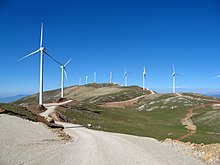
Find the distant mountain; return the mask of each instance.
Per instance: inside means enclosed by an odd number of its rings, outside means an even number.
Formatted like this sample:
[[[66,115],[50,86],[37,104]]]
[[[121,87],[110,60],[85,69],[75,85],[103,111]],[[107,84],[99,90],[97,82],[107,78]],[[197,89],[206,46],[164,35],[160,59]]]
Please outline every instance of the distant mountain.
[[[210,94],[212,95],[208,95],[216,98],[220,98],[220,94]]]
[[[218,92],[214,93],[206,93],[203,95],[210,96],[216,98],[220,98],[220,93]]]
[[[0,98],[0,103],[7,103],[12,102],[25,97],[30,95],[26,94],[19,94],[19,95],[8,97]]]

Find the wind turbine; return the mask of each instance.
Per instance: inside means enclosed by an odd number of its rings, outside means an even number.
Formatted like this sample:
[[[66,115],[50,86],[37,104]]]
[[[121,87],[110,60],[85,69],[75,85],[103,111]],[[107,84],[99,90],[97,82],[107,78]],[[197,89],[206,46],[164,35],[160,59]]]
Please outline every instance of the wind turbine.
[[[113,80],[112,82],[113,79],[113,75],[111,71],[110,73],[110,84],[112,84]]]
[[[20,61],[39,52],[40,52],[40,77],[39,92],[39,107],[42,108],[43,108],[43,70],[44,54],[46,54],[47,55],[56,62],[59,63],[58,61],[57,61],[45,51],[45,48],[43,46],[43,22],[41,25],[40,40],[40,45],[39,49],[38,49],[31,53],[25,56],[18,60],[19,61]]]
[[[93,82],[96,83],[96,72],[95,71],[93,75],[94,77],[93,76],[94,80]]]
[[[70,58],[65,64],[60,66],[61,70],[61,99],[65,98],[64,97],[64,74],[65,76],[67,81],[67,77],[66,68],[65,68],[67,65],[71,60]]]
[[[125,81],[124,86],[127,86],[128,74],[128,72],[126,70],[124,73],[124,77]]]
[[[147,73],[146,72],[146,67],[144,65],[144,70],[142,74],[143,74],[143,90],[145,90],[145,82]]]
[[[86,85],[88,82],[88,76],[86,74]]]
[[[173,72],[171,76],[173,77],[173,92],[175,95],[176,91],[176,76],[180,76],[180,75],[176,73],[175,66],[173,64]]]

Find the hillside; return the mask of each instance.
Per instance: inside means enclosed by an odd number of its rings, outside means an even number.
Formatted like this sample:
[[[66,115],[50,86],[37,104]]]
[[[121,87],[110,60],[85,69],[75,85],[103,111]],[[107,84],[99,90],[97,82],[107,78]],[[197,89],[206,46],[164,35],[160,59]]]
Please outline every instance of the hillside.
[[[143,91],[142,88],[135,86],[124,87],[116,84],[89,84],[82,86],[73,86],[65,89],[65,96],[69,99],[75,100],[73,104],[58,108],[57,115],[63,118],[67,121],[84,125],[91,124],[91,128],[100,130],[130,134],[135,135],[153,137],[160,140],[168,138],[184,141],[189,141],[197,143],[213,143],[220,142],[220,100],[214,98],[192,93],[172,94],[153,94],[152,91],[148,90]],[[44,93],[45,102],[56,102],[59,98],[59,90],[49,91]],[[15,103],[18,104],[28,106],[33,104],[37,104],[37,95],[33,95],[22,99]]]
[[[106,83],[100,84],[92,83],[94,84],[89,84],[81,86],[74,86],[68,87],[64,89],[64,95],[67,99],[71,99],[79,101],[84,101],[86,100],[87,102],[92,101],[90,102],[94,101],[98,103],[109,101],[116,101],[116,100],[120,101],[130,99],[145,94],[150,94],[150,91],[146,90],[147,91],[143,91],[141,87],[135,86],[126,87],[115,84],[110,84]],[[44,101],[45,103],[52,102],[56,102],[60,97],[60,89],[55,89],[57,90],[53,90],[44,92]],[[15,104],[24,104],[24,103],[28,104],[32,104],[37,103],[38,99],[38,94],[36,94],[21,99],[16,101]]]

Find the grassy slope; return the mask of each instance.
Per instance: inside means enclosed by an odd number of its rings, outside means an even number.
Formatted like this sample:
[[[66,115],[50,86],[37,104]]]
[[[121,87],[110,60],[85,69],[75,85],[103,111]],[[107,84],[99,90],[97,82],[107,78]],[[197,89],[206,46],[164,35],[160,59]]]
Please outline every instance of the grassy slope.
[[[195,113],[196,113],[192,118],[192,119],[194,123],[197,127],[197,131],[195,134],[185,140],[191,141],[195,141],[195,140],[199,143],[211,143],[220,142],[220,110],[213,110],[211,106],[209,105],[204,108],[199,108],[193,111]]]
[[[26,119],[33,121],[37,121],[36,115],[26,109],[26,108],[14,105],[15,104],[0,104],[0,108],[1,108],[7,111],[7,113],[20,117]]]
[[[193,117],[193,120],[198,127],[198,131],[191,137],[184,140],[185,141],[189,141],[197,143],[211,143],[220,142],[220,134],[212,134],[215,133],[220,132],[220,128],[214,126],[219,123],[220,117],[216,117],[214,121],[207,124],[204,128],[204,121],[209,120],[206,118],[203,120],[198,120],[205,116],[209,112],[216,113],[211,107],[208,102],[194,99],[175,97],[171,94],[166,94],[164,95],[150,95],[143,99],[139,104],[134,107],[120,108],[101,108],[93,104],[83,103],[80,108],[76,107],[73,107],[62,112],[63,114],[67,116],[75,123],[83,124],[91,123],[93,129],[97,129],[102,130],[136,135],[140,136],[144,136],[153,137],[162,140],[166,138],[170,138],[175,139],[184,135],[187,134],[187,130],[180,122],[182,118],[184,118],[189,108],[198,106],[202,105],[206,105],[206,108],[202,108],[194,109],[193,112],[198,114]],[[154,107],[158,107],[151,111],[148,110]],[[144,105],[146,106],[141,109],[139,108]],[[206,132],[211,132],[211,134]]]
[[[94,129],[131,134],[136,135],[153,137],[161,140],[167,138],[171,138],[175,139],[187,133],[187,129],[182,125],[180,121],[186,114],[189,108],[200,106],[205,104],[206,108],[193,109],[193,113],[198,113],[191,118],[197,126],[197,132],[185,140],[198,143],[209,143],[220,142],[220,110],[213,110],[207,101],[198,99],[214,99],[206,96],[191,93],[183,94],[189,96],[184,98],[168,94],[162,94],[148,95],[144,98],[140,100],[136,106],[124,108],[111,108],[107,109],[96,106],[101,103],[128,100],[145,94],[149,94],[149,91],[144,91],[139,87],[134,86],[130,87],[123,87],[113,84],[90,84],[83,86],[76,86],[65,88],[66,93],[69,98],[78,99],[80,100],[82,105],[77,107],[73,107],[62,112],[74,122],[82,124],[92,123]],[[45,92],[45,101],[48,102],[56,101],[59,97],[59,89],[56,90]],[[33,96],[22,99],[15,103],[37,103],[37,95],[33,95]]]
[[[130,108],[118,109],[120,108],[109,109],[105,109],[98,107],[89,105],[85,105],[86,110],[68,109],[62,112],[64,114],[70,118],[74,123],[85,124],[90,123],[92,124],[92,128],[106,131],[123,133],[136,135],[140,136],[144,136],[153,137],[161,140],[169,137],[174,139],[185,134],[185,130],[179,121],[179,117],[180,113],[176,110],[170,112],[161,110],[149,112],[139,111],[135,110],[137,109]],[[182,111],[181,115],[182,117],[186,114]]]
[[[148,91],[144,91],[139,87],[135,86],[132,86],[128,87],[117,87],[121,90],[120,91],[116,93],[106,94],[108,95],[103,95],[95,97],[92,97],[85,100],[84,101],[88,103],[96,104],[96,105],[108,102],[113,102],[124,101],[132,99],[142,95],[150,94],[150,92]]]
[[[70,98],[68,99],[73,99],[77,100],[82,101],[89,98],[96,96],[116,93],[120,91],[121,91],[120,86],[116,84],[112,84],[105,83],[101,84],[89,84],[82,86],[76,86],[66,87],[64,90],[65,97]],[[45,103],[56,102],[60,97],[60,89],[56,89],[56,90],[47,91],[43,93],[44,97],[44,101]],[[37,104],[38,102],[38,94],[34,94],[36,95],[29,96],[18,100],[13,104],[24,104],[22,103],[31,104]]]

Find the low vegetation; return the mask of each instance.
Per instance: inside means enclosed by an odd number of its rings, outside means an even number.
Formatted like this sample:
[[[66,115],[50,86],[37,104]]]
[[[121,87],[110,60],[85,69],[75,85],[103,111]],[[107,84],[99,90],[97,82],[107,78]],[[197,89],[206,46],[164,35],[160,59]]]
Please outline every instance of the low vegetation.
[[[150,94],[150,91],[143,91],[142,88],[136,86],[133,86],[129,87],[120,87],[120,89],[123,89],[120,92],[104,95],[99,96],[90,98],[85,100],[86,102],[98,105],[101,104],[108,102],[113,102],[124,101],[132,99],[142,95]]]
[[[37,118],[35,114],[29,111],[25,108],[20,106],[18,106],[14,104],[2,104],[4,103],[0,104],[0,109],[1,109],[6,112],[3,112],[9,114],[13,115],[26,119],[33,121],[35,121],[36,123],[37,119]]]
[[[165,94],[161,95],[148,95],[137,104],[137,105],[129,107],[123,108],[105,108],[86,102],[80,104],[80,105],[72,107],[61,112],[63,115],[68,116],[71,122],[80,124],[84,125],[91,124],[93,129],[95,129],[113,132],[123,133],[141,136],[153,137],[159,140],[163,140],[167,138],[176,139],[186,134],[187,134],[188,130],[181,123],[181,119],[185,117],[189,109],[193,107],[200,107],[193,109],[193,115],[192,119],[196,126],[197,124],[197,129],[196,133],[182,141],[189,141],[195,143],[203,143],[207,144],[212,143],[220,143],[220,110],[214,110],[211,103],[210,103],[205,100],[201,100],[201,97],[197,98],[178,96],[171,94]],[[201,107],[202,104],[205,107]]]
[[[192,122],[196,125],[196,132],[182,140],[184,141],[188,141],[196,143],[220,143],[220,106],[216,108],[213,108],[213,104],[220,104],[219,100],[214,98],[192,93],[185,93],[176,95],[172,94],[151,94],[149,90],[143,91],[140,87],[134,86],[125,87],[115,84],[98,84],[94,83],[81,86],[74,86],[65,88],[66,95],[68,99],[76,99],[77,104],[72,105],[67,109],[63,109],[58,113],[62,113],[70,122],[77,123],[84,125],[91,124],[91,128],[101,130],[113,132],[123,133],[141,136],[146,136],[155,138],[159,140],[163,140],[167,138],[177,139],[187,134],[188,130],[182,125],[181,121],[191,109],[193,114],[191,118]],[[15,105],[36,104],[37,102],[37,95],[33,95],[19,100],[10,106],[6,104],[0,106],[6,106],[7,109],[16,109],[16,112],[23,114],[24,109],[20,109]],[[59,90],[54,90],[52,91],[45,92],[44,96],[45,102],[53,102],[59,100]],[[125,104],[129,106],[114,108],[118,106],[107,107],[104,103],[110,103],[127,101],[139,97],[133,104]],[[31,115],[27,112],[26,116]]]
[[[135,109],[131,108],[115,108],[107,109],[101,108],[95,105],[91,105],[85,104],[87,105],[80,105],[84,107],[84,108],[73,107],[70,109],[63,110],[62,113],[70,118],[72,122],[77,123],[84,125],[90,123],[93,129],[95,129],[113,132],[123,133],[141,136],[145,136],[152,137],[162,140],[168,137],[175,139],[185,134],[186,131],[184,127],[181,125],[180,120],[181,117],[184,117],[185,113],[183,112],[180,114],[178,110],[173,110],[172,113],[165,111],[161,110],[149,112],[139,111]]]

